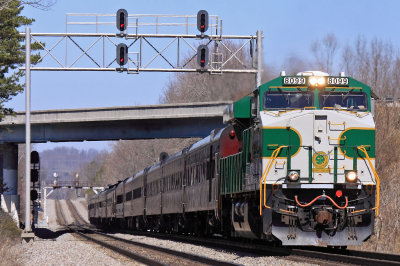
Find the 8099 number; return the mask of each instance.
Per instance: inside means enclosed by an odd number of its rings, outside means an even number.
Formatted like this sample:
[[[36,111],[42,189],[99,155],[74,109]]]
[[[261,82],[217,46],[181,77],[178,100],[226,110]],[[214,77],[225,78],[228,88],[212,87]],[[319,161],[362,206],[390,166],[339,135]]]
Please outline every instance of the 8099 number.
[[[344,86],[348,86],[349,84],[349,79],[346,77],[329,77],[327,80],[327,85]]]
[[[304,77],[284,77],[283,81],[283,85],[305,85],[306,83],[306,78]]]

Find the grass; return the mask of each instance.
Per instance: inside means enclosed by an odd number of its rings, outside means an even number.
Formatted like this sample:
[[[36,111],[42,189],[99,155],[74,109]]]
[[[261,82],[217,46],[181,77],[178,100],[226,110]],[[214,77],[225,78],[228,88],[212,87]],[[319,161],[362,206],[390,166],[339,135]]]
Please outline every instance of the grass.
[[[21,242],[21,230],[17,227],[15,223],[9,215],[0,210],[0,265],[19,265],[17,260],[20,256],[20,250],[15,245]]]

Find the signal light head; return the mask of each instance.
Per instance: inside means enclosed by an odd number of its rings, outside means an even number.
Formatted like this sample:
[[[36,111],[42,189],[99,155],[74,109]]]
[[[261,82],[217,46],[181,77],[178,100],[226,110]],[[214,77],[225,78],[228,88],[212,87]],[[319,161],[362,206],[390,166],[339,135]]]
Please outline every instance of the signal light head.
[[[203,69],[207,66],[208,62],[209,51],[207,45],[200,45],[197,50],[197,57],[198,65]]]
[[[38,191],[34,189],[30,191],[31,201],[34,201],[38,199]]]
[[[117,63],[121,66],[125,65],[127,63],[128,59],[128,48],[126,44],[122,43],[121,43],[117,46],[116,51],[116,57]]]
[[[128,12],[124,9],[119,9],[116,14],[116,23],[117,29],[121,31],[125,31],[127,27]]]
[[[204,34],[204,32],[206,32],[208,28],[208,22],[209,18],[208,13],[206,10],[200,10],[197,14],[197,26],[198,30],[202,33],[202,37]]]
[[[342,197],[343,193],[341,190],[337,190],[335,194],[337,198],[338,196],[338,198]]]

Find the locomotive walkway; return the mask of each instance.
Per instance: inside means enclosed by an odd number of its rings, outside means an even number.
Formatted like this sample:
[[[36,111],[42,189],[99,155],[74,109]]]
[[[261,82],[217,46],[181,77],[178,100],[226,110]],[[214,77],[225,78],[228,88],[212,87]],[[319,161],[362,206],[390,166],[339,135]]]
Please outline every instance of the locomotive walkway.
[[[171,104],[140,106],[113,107],[82,109],[31,111],[31,128],[32,142],[62,141],[107,140],[132,139],[173,138],[198,137],[206,137],[213,128],[223,127],[222,118],[223,111],[230,102],[201,102],[203,103]],[[25,141],[25,112],[17,112],[15,116],[7,116],[0,123],[0,139],[2,143],[20,143]]]

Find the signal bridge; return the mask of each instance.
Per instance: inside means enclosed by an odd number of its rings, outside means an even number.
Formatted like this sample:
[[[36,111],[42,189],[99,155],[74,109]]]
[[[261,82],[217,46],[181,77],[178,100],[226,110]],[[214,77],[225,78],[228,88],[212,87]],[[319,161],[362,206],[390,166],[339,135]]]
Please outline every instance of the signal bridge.
[[[54,181],[54,183],[53,184],[49,183],[45,184],[45,188],[50,188],[54,189],[65,188],[86,189],[92,189],[97,195],[98,191],[101,191],[105,188],[97,185],[90,184],[89,182],[76,181],[72,180],[69,180],[65,181]]]
[[[262,62],[262,31],[257,31],[256,35],[222,35],[222,21],[216,16],[209,16],[207,11],[201,9],[196,16],[190,15],[129,15],[125,9],[119,9],[116,14],[67,14],[65,33],[32,33],[27,26],[25,33],[21,33],[21,37],[25,37],[26,59],[25,68],[19,68],[26,71],[25,108],[25,194],[25,229],[22,237],[28,241],[34,237],[31,231],[31,196],[29,192],[31,184],[31,106],[31,71],[110,71],[125,72],[129,74],[137,74],[141,72],[185,72],[217,74],[230,73],[240,73],[255,74],[256,87],[261,85]],[[36,65],[31,66],[31,40],[41,47],[44,52]],[[72,33],[68,32],[73,26],[95,26],[95,33]],[[160,32],[163,28],[179,27],[184,29],[185,33]],[[16,193],[16,186],[13,186],[10,201],[18,201]],[[113,33],[106,27],[117,26],[117,33]],[[177,22],[165,22],[166,19],[181,20]],[[32,200],[32,207],[36,206],[35,194]],[[241,44],[230,45],[233,41],[241,41]],[[64,44],[65,53],[61,52],[59,48]],[[53,42],[45,40],[39,38],[53,38]],[[110,49],[115,51],[111,56],[107,53]],[[150,26],[156,32],[147,32]],[[197,25],[197,32],[193,33],[193,27]],[[78,187],[71,183],[65,187]],[[69,20],[81,17],[81,21]],[[9,181],[17,175],[15,171]],[[249,56],[244,55],[247,49]],[[88,21],[89,17],[95,21]],[[55,188],[62,187],[56,184]]]

